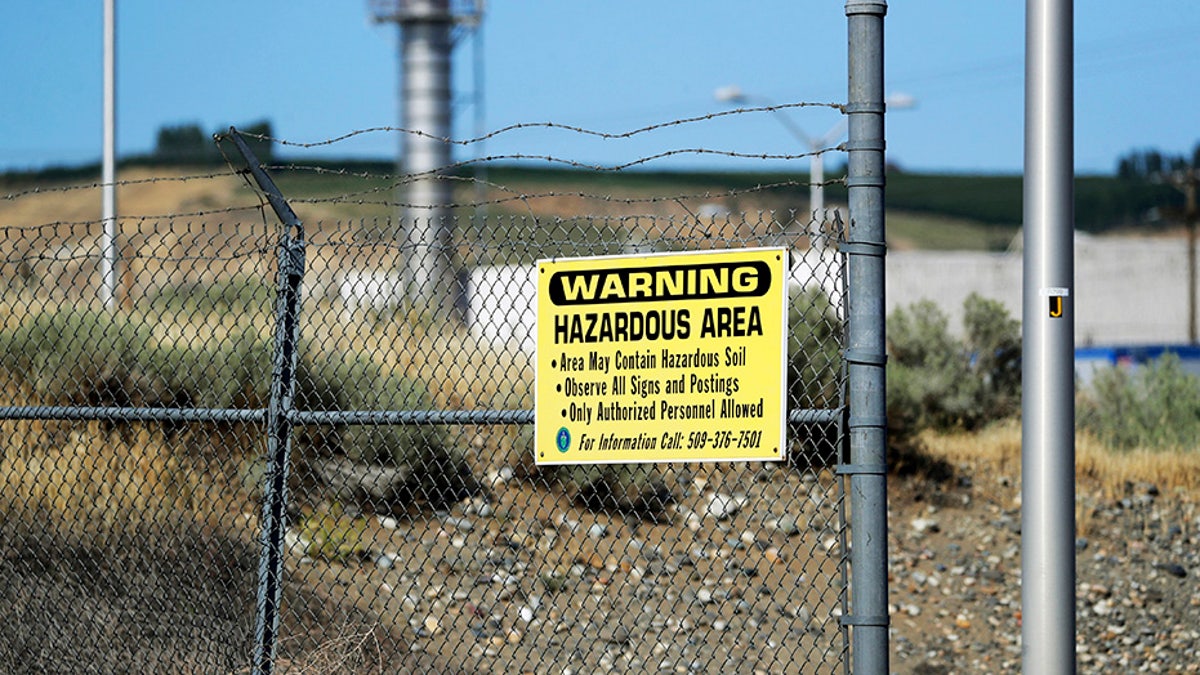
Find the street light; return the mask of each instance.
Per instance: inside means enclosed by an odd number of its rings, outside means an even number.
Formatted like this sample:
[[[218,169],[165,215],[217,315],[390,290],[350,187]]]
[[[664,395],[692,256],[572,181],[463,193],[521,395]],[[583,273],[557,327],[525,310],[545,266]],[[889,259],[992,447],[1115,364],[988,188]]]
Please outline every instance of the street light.
[[[727,103],[745,103],[760,104],[767,108],[791,135],[806,146],[810,154],[810,209],[813,213],[814,235],[820,232],[826,219],[824,204],[824,190],[823,151],[839,139],[846,131],[847,121],[844,116],[823,135],[816,137],[809,136],[769,98],[759,95],[746,94],[738,85],[726,85],[715,90],[714,96],[717,101]],[[902,109],[916,107],[916,98],[906,93],[892,93],[886,99],[887,109]]]

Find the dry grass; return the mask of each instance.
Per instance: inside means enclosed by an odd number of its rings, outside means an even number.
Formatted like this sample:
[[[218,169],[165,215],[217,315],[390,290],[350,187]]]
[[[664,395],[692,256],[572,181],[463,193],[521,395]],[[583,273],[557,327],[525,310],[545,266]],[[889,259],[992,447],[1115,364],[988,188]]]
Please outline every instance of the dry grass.
[[[50,518],[56,531],[84,540],[101,538],[110,533],[184,522],[230,525],[246,506],[245,498],[238,495],[238,485],[221,482],[220,477],[238,474],[238,456],[226,456],[218,468],[208,459],[191,456],[180,447],[178,439],[173,442],[155,425],[135,425],[107,430],[101,422],[79,424],[33,421],[17,421],[0,424],[2,455],[0,459],[0,485],[4,485],[0,506],[6,519]]]
[[[518,346],[498,347],[476,337],[460,325],[445,324],[428,326],[399,317],[370,322],[331,321],[333,309],[316,307],[314,321],[326,321],[322,327],[326,337],[316,347],[329,354],[344,353],[368,355],[387,372],[395,372],[423,383],[434,405],[446,410],[517,410],[530,408],[533,402],[533,367],[528,357]],[[448,440],[453,447],[467,451],[481,473],[502,466],[518,467],[532,462],[533,450],[521,443],[521,429],[515,425],[460,426],[452,429]]]
[[[1162,492],[1176,495],[1182,501],[1197,501],[1200,485],[1200,453],[1180,450],[1152,450],[1116,451],[1106,447],[1090,435],[1078,434],[1076,440],[1076,479],[1079,490],[1111,498],[1124,496],[1130,484],[1152,484]],[[926,433],[921,439],[926,450],[933,458],[940,458],[957,467],[969,467],[975,476],[989,476],[1008,480],[1014,488],[1018,485],[1021,467],[1021,428],[1018,422],[1010,422],[991,426],[977,433]]]
[[[277,672],[289,675],[317,675],[336,674],[381,673],[386,671],[386,658],[375,628],[357,631],[355,627],[343,626],[337,632],[336,636],[328,639],[299,658],[279,658],[276,664]]]

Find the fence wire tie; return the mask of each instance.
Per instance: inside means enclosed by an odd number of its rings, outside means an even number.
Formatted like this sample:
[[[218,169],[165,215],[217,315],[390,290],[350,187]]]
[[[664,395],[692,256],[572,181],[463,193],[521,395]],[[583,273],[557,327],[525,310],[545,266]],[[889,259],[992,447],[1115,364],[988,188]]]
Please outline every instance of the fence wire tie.
[[[886,615],[871,616],[869,615],[844,615],[838,619],[840,625],[846,627],[889,627],[891,618]]]
[[[887,362],[887,355],[883,353],[877,353],[865,350],[851,348],[844,351],[845,360],[850,364],[859,365],[885,366]]]
[[[838,248],[840,252],[851,255],[861,255],[875,257],[885,257],[887,249],[886,244],[877,242],[847,241],[839,244]]]
[[[886,464],[839,464],[836,468],[836,473],[839,475],[851,476],[856,475],[885,475],[889,472]]]
[[[845,179],[845,183],[848,188],[868,187],[869,188],[884,188],[886,181],[884,175],[859,175],[855,176],[851,176]]]
[[[847,421],[847,427],[851,429],[870,428],[887,428],[887,416],[850,415]]]

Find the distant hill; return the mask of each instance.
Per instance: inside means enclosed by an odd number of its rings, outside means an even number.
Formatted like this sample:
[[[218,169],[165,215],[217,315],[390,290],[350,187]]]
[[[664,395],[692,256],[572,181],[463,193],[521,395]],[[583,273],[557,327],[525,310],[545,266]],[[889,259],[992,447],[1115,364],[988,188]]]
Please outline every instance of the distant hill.
[[[1022,178],[1016,175],[926,174],[891,171],[887,180],[889,236],[906,247],[1001,249],[1018,229],[1022,219]],[[706,195],[734,210],[808,210],[807,175],[775,172],[649,171],[598,172],[574,169],[502,165],[486,167],[486,179],[492,196],[521,192],[637,198],[648,204],[647,196],[690,195],[701,201]],[[1082,175],[1076,179],[1076,227],[1095,234],[1116,229],[1162,229],[1176,220],[1184,199],[1172,187],[1137,179]],[[375,192],[377,202],[386,202],[396,169],[392,161],[275,159],[280,183],[295,198],[329,197],[363,190],[365,185]],[[100,173],[98,164],[0,175],[0,193],[10,193],[37,186],[96,181]],[[179,175],[188,171],[225,167],[218,164],[182,167],[143,156],[122,162],[121,169],[143,175],[158,173]],[[322,209],[314,216],[365,216],[386,214],[388,209],[382,206],[371,211],[341,205],[336,210]],[[836,183],[827,186],[826,201],[833,206],[846,203],[846,186]],[[528,206],[501,201],[491,212],[522,214]],[[547,209],[580,207],[565,200]],[[470,177],[473,169],[461,170],[462,178]],[[58,219],[52,214],[47,214],[45,223]]]

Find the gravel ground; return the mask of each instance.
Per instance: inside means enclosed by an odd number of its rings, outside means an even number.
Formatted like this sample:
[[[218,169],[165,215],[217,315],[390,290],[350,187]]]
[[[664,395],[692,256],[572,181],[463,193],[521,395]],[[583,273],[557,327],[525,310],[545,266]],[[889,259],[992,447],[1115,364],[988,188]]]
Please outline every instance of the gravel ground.
[[[433,656],[456,672],[588,673],[595,672],[840,673],[838,501],[830,476],[762,469],[696,478],[660,524],[584,510],[560,496],[519,483],[495,483],[494,501],[473,500],[435,518],[383,519],[374,537],[387,555],[351,566],[294,556],[295,573],[339,592],[338,601],[359,603],[404,637],[406,650]],[[988,469],[964,469],[942,482],[915,477],[890,479],[892,671],[900,674],[1007,673],[1020,671],[1020,509],[1016,479]],[[1200,673],[1200,587],[1196,543],[1200,514],[1188,495],[1166,495],[1150,484],[1129,484],[1122,496],[1106,497],[1079,487],[1077,557],[1078,673]]]
[[[895,673],[926,674],[1016,672],[1021,668],[1020,546],[1021,522],[1019,491],[1013,478],[980,472],[940,485],[917,481],[893,481],[891,533],[892,665]],[[1153,484],[1128,484],[1122,497],[1105,497],[1078,487],[1076,558],[1077,596],[1077,661],[1079,673],[1200,673],[1200,561],[1197,554],[1200,514],[1187,495],[1165,495]]]
[[[678,501],[656,520],[583,508],[555,490],[537,489],[526,482],[490,477],[490,499],[475,498],[443,513],[378,519],[358,538],[371,544],[358,561],[333,561],[309,555],[315,544],[296,538],[289,566],[295,578],[330,591],[333,600],[367,608],[390,630],[404,634],[409,652],[433,656],[453,672],[536,673],[656,672],[671,673],[841,673],[842,634],[838,619],[842,583],[838,520],[840,504],[832,473],[810,474],[759,466],[706,468],[676,476]]]
[[[561,494],[500,476],[489,476],[490,496],[470,499],[443,513],[352,519],[352,544],[333,558],[307,555],[310,545],[293,535],[281,638],[281,672],[555,673],[841,673],[842,632],[838,624],[842,553],[836,521],[842,504],[832,476],[753,466],[676,475],[679,500],[657,521],[584,509]],[[159,532],[142,532],[127,553],[53,545],[1,528],[0,571],[9,582],[0,595],[0,672],[150,672],[166,661],[196,672],[237,672],[246,661],[255,565],[251,547],[196,532],[185,549],[158,548],[153,542],[188,540]],[[946,481],[891,478],[891,553],[892,671],[901,674],[1008,673],[1020,670],[1020,509],[1015,478],[986,469],[967,470]],[[1200,590],[1197,547],[1200,513],[1190,495],[1165,493],[1153,484],[1129,484],[1121,495],[1105,496],[1079,487],[1077,557],[1078,664],[1080,673],[1200,673]]]

